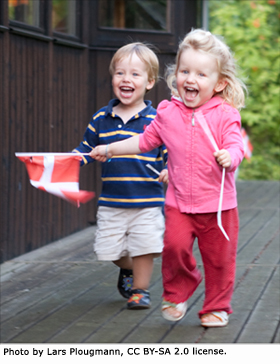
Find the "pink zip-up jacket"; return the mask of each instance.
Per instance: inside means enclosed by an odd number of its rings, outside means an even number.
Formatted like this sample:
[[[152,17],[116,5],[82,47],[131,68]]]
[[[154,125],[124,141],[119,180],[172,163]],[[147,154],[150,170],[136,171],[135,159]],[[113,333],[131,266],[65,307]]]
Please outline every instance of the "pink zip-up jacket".
[[[196,109],[187,108],[181,100],[172,97],[171,101],[164,100],[158,105],[156,117],[140,136],[139,147],[142,152],[146,152],[164,144],[168,151],[168,164],[169,182],[166,194],[166,205],[177,208],[183,213],[209,213],[218,211],[222,174],[222,167],[217,163],[213,154],[215,150],[207,134],[201,126],[199,118],[204,118],[207,123],[219,150],[226,149],[230,154],[232,163],[230,167],[226,169],[223,198],[222,211],[237,207],[237,199],[234,172],[243,159],[244,153],[243,143],[240,131],[241,127],[241,118],[239,112],[228,104],[219,96],[215,96],[207,103]]]

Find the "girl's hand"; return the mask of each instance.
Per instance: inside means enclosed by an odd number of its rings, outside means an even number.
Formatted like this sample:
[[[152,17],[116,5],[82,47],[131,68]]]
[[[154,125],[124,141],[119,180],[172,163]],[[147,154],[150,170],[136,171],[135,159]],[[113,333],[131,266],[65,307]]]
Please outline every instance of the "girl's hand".
[[[163,169],[160,174],[159,177],[159,182],[163,182],[167,184],[169,183],[168,172],[168,170],[167,169]]]
[[[112,157],[112,153],[109,152],[108,149],[109,146],[105,145],[100,145],[96,147],[95,147],[89,154],[91,158],[93,158],[98,161],[102,162],[106,162],[106,160],[111,158]]]
[[[213,154],[216,159],[216,160],[223,168],[227,168],[231,166],[231,158],[230,154],[227,150],[223,149],[216,152]]]

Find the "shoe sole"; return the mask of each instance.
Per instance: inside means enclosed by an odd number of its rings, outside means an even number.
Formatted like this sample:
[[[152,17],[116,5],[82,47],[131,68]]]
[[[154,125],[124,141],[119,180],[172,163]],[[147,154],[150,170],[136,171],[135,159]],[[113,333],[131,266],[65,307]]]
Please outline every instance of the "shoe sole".
[[[121,296],[125,298],[125,299],[129,299],[131,297],[131,293],[124,294],[121,290],[118,289],[119,292]]]
[[[206,328],[219,327],[224,327],[228,325],[228,322],[224,323],[220,323],[222,324],[216,323],[212,323],[214,324],[208,323],[201,323],[201,327],[202,326]]]
[[[152,306],[150,305],[135,305],[133,306],[127,306],[127,309],[133,310],[148,309]]]

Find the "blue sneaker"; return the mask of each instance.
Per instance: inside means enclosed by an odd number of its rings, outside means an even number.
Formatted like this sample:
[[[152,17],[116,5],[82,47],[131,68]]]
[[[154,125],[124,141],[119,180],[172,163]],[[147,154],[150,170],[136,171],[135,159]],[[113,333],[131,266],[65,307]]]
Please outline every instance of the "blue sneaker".
[[[133,283],[133,274],[132,270],[122,269],[121,267],[118,280],[118,284],[117,286],[120,293],[123,297],[128,299],[131,295],[131,290]]]
[[[128,299],[127,304],[127,308],[130,309],[147,309],[151,307],[150,295],[149,291],[140,289],[135,289],[131,290],[131,297]]]

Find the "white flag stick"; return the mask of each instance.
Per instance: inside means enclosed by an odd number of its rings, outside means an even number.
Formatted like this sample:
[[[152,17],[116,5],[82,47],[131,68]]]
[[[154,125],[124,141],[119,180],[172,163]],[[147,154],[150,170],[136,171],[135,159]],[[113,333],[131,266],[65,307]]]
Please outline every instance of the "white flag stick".
[[[220,229],[228,241],[230,240],[222,225],[221,213],[222,211],[223,192],[224,188],[225,170],[225,169],[226,168],[223,168],[222,175],[221,187],[220,194],[218,210],[217,215],[217,223]],[[206,134],[210,140],[216,152],[220,150],[219,149],[216,143],[209,127],[202,113],[201,112],[197,112],[197,118],[203,129]]]
[[[158,175],[160,175],[160,172],[158,171],[153,167],[149,164],[146,164],[146,168],[147,167],[157,174]]]
[[[19,157],[44,156],[77,156],[81,155],[85,156],[89,156],[89,153],[76,153],[72,152],[68,153],[54,153],[50,152],[44,153],[38,152],[40,153],[33,152],[35,153],[29,152],[17,152],[16,151],[15,156]]]
[[[222,175],[221,187],[220,194],[219,204],[217,217],[218,225],[221,230],[228,241],[230,240],[222,225],[221,214],[222,205],[223,195],[224,184],[225,174],[225,168],[223,168]]]

